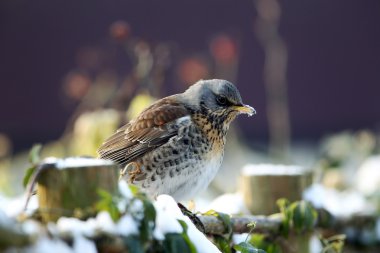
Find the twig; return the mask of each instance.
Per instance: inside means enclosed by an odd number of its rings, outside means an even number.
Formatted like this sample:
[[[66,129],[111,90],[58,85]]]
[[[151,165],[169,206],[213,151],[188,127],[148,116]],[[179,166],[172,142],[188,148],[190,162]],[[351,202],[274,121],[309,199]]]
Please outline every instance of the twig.
[[[255,221],[255,227],[254,232],[277,232],[279,231],[282,220],[280,217],[253,216],[244,216],[242,217],[232,217],[231,221],[234,233],[247,233],[252,229],[247,225]],[[199,216],[199,218],[204,225],[206,234],[223,234],[227,232],[225,226],[221,220],[214,216],[210,216],[204,215],[206,216]]]

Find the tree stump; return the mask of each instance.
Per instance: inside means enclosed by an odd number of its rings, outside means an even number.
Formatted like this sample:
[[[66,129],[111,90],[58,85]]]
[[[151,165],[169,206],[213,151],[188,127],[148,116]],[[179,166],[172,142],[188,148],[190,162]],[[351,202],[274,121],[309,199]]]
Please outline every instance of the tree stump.
[[[244,201],[248,209],[255,215],[268,215],[279,212],[279,209],[276,202],[281,198],[285,198],[292,202],[301,200],[303,191],[312,181],[312,177],[311,173],[305,171],[302,167],[296,166],[277,165],[265,164],[261,164],[259,165],[248,165],[242,169],[242,173],[240,187]],[[311,234],[298,235],[291,235],[289,236],[287,245],[282,245],[283,252],[292,253],[297,252],[301,252],[305,253],[309,252],[309,242]]]
[[[114,194],[118,192],[118,182],[119,170],[118,166],[110,161],[90,158],[68,158],[64,159],[49,159],[45,161],[40,170],[36,172],[37,190],[39,205],[39,210],[44,221],[55,221],[62,216],[72,216],[76,211],[83,212],[94,210],[95,205],[99,199],[98,191],[101,189]]]
[[[242,193],[244,201],[248,209],[255,215],[269,215],[278,212],[279,210],[277,206],[276,201],[281,198],[285,198],[292,202],[302,199],[302,192],[310,182],[310,175],[303,168],[296,166],[275,165],[265,164],[260,164],[258,165],[248,165],[243,168],[240,183],[240,190]]]

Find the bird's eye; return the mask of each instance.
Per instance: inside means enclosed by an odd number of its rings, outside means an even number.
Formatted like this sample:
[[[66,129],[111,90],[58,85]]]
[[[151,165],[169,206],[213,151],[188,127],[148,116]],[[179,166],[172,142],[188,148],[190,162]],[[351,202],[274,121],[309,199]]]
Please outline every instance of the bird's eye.
[[[227,104],[228,101],[227,101],[226,97],[222,96],[217,96],[216,100],[218,104],[223,106]]]

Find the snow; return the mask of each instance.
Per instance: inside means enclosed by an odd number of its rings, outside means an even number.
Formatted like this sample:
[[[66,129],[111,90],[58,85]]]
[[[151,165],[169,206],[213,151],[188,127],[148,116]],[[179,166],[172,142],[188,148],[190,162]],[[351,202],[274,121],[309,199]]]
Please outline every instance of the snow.
[[[134,200],[130,208],[131,211],[130,211],[134,218],[138,220],[142,220],[144,217],[144,212],[142,208],[141,209],[137,209],[137,207],[139,204],[143,205],[141,201],[139,199],[138,201]]]
[[[243,233],[241,234],[233,234],[232,239],[233,244],[237,245],[238,244],[242,242],[245,242],[247,239],[249,235],[248,233]]]
[[[22,230],[26,233],[30,235],[37,235],[41,230],[41,224],[34,220],[27,220],[22,223]]]
[[[56,228],[51,222],[49,230],[51,231],[55,230],[61,233],[66,233],[74,235],[74,252],[93,252],[94,246],[90,240],[84,238],[94,236],[98,232],[102,232],[126,236],[139,233],[139,228],[138,223],[131,214],[126,214],[119,219],[115,224],[108,212],[99,212],[95,218],[91,218],[85,221],[82,221],[75,218],[65,217],[61,217],[56,224]],[[156,225],[153,234],[156,239],[160,240],[164,240],[166,233],[182,233],[183,229],[178,220],[182,220],[188,225],[188,235],[190,239],[195,245],[196,248],[199,253],[206,252],[220,252],[213,243],[208,240],[194,225],[188,217],[184,216],[173,198],[167,195],[160,195],[154,203],[156,211]],[[140,211],[143,207],[141,200],[134,200],[132,203],[131,208],[136,212]]]
[[[175,232],[180,233],[182,232],[182,228],[177,220],[178,219],[183,220],[187,224],[188,228],[187,232],[190,239],[194,244],[196,248],[198,253],[208,252],[206,253],[220,252],[218,248],[211,242],[207,239],[203,233],[198,230],[188,217],[183,215],[178,206],[176,202],[171,196],[165,195],[160,195],[154,204],[156,208],[157,212],[156,223],[159,228],[153,232],[155,236],[169,232]]]
[[[119,190],[121,194],[124,198],[129,199],[133,198],[133,195],[128,185],[125,180],[120,180],[118,186]]]
[[[369,195],[373,194],[377,191],[380,191],[380,155],[376,155],[378,156],[374,156],[367,158],[359,168],[356,177],[356,185],[359,191],[363,193],[365,195]]]
[[[73,242],[73,252],[76,253],[84,253],[82,252],[91,253],[96,253],[98,252],[96,246],[94,242],[80,235],[76,235]]]
[[[13,221],[10,217],[5,214],[7,213],[4,213],[0,208],[0,225],[4,227],[8,227],[12,226],[14,222]]]
[[[63,169],[67,168],[74,167],[103,166],[111,165],[115,164],[112,161],[108,160],[92,158],[84,157],[71,157],[67,158],[61,159],[56,159],[55,163],[55,167],[58,169]]]
[[[35,253],[52,253],[50,252],[59,253],[73,253],[73,250],[64,242],[60,240],[56,239],[51,239],[45,236],[38,239],[36,243],[31,246],[26,248],[22,251],[20,252]]]
[[[330,212],[334,215],[342,217],[348,217],[354,214],[359,213],[370,213],[375,211],[373,206],[369,203],[367,201],[363,195],[358,192],[353,190],[339,191],[331,188],[327,188],[319,184],[315,184],[305,190],[303,194],[303,198],[311,202],[315,208],[324,208]]]
[[[175,201],[173,203],[168,195],[159,195],[157,200],[154,204],[156,211],[156,225],[153,233],[154,237],[158,240],[164,240],[164,235],[167,233],[182,233],[183,230],[177,219],[182,218],[182,214]]]
[[[116,225],[116,229],[120,235],[127,236],[133,234],[138,235],[139,233],[139,229],[137,224],[131,215],[127,214],[120,218]]]
[[[86,252],[92,253],[97,252],[95,243],[89,239],[101,233],[125,236],[139,234],[139,222],[143,218],[144,208],[143,202],[140,199],[134,198],[132,193],[125,181],[120,181],[119,187],[122,198],[119,203],[118,207],[127,211],[118,221],[114,222],[108,212],[104,211],[98,213],[96,217],[85,220],[81,220],[71,217],[60,217],[56,223],[49,222],[45,229],[41,224],[33,220],[27,220],[20,224],[24,232],[36,237],[36,241],[33,245],[24,248],[19,252],[25,252],[30,253],[34,252],[43,253],[47,252],[64,253],[69,252],[73,253]],[[173,198],[167,195],[160,195],[153,203],[156,210],[156,225],[153,234],[156,239],[160,240],[164,240],[167,233],[182,233],[183,229],[178,220],[184,221],[188,226],[187,233],[190,239],[199,253],[207,252],[220,252],[214,244],[208,240],[206,236],[198,230],[188,217],[184,216]],[[25,202],[25,195],[15,199],[10,199],[0,196],[0,223],[4,225],[14,226],[17,221],[10,217],[22,213]],[[68,235],[73,237],[73,245],[71,247],[62,240],[57,238],[64,235]],[[29,210],[35,210],[38,205],[36,196],[33,196],[28,208]],[[233,199],[237,196],[232,195],[228,198]],[[46,236],[47,231],[52,237]],[[68,164],[71,166],[71,160]],[[9,249],[11,253],[13,249]]]
[[[300,166],[292,165],[270,164],[247,164],[249,165],[245,165],[242,169],[242,175],[251,176],[256,176],[275,175],[299,175],[303,174],[305,170]]]
[[[79,234],[87,236],[92,236],[96,234],[96,232],[103,232],[111,234],[117,234],[117,230],[116,225],[113,221],[108,212],[104,211],[99,212],[95,218],[91,218],[85,221],[80,220],[76,218],[68,217],[63,217],[59,218],[56,224],[58,231],[62,233],[66,233],[75,235]]]
[[[323,246],[320,240],[317,235],[312,235],[310,239],[309,246],[309,252],[312,253],[318,253],[323,252]]]
[[[250,213],[247,207],[245,206],[242,195],[239,193],[228,193],[220,196],[213,200],[209,206],[204,210],[203,211],[205,212],[209,210],[216,210],[216,211],[225,213],[230,214],[250,214]]]
[[[7,216],[12,217],[16,217],[22,213],[24,212],[24,208],[26,201],[26,195],[22,195],[18,197],[11,199],[0,195],[0,210],[2,210]],[[36,195],[32,195],[30,199],[26,211],[26,215],[28,215],[34,212],[38,207],[38,200]]]
[[[111,217],[109,213],[105,211],[101,211],[103,212],[99,212],[96,217],[97,224],[98,224],[100,229],[103,231],[111,234],[116,232],[116,226]]]
[[[56,231],[60,233],[67,234],[79,234],[88,236],[92,236],[95,235],[95,230],[97,227],[97,223],[94,219],[90,219],[86,221],[83,221],[75,218],[65,217],[61,217],[57,222],[55,228],[53,224],[54,223],[50,223],[50,229],[54,229]]]

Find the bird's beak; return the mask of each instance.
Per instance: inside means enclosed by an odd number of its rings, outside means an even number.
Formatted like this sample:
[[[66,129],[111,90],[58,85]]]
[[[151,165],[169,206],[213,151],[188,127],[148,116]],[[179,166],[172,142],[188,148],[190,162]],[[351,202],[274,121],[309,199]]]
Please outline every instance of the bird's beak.
[[[237,105],[233,106],[233,108],[234,110],[239,112],[241,114],[249,114],[247,115],[251,116],[256,114],[256,110],[252,107],[248,105]]]

